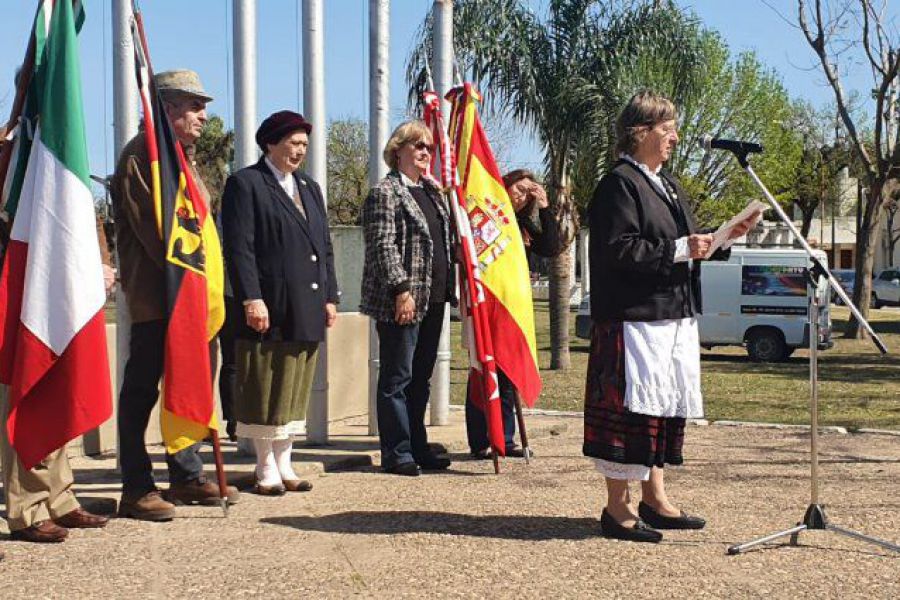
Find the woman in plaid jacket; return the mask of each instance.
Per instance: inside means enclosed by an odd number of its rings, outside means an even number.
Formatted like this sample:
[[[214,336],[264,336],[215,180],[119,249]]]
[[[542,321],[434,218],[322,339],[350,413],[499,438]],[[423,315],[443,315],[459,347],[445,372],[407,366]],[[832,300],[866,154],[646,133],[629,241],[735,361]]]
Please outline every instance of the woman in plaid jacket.
[[[402,124],[394,131],[384,150],[383,157],[391,171],[369,194],[363,206],[362,219],[365,241],[365,261],[363,274],[361,311],[375,319],[379,338],[380,369],[377,390],[377,409],[383,468],[386,472],[415,476],[423,469],[447,469],[450,460],[432,454],[428,447],[424,418],[430,390],[430,379],[436,358],[446,304],[453,296],[453,260],[448,207],[433,181],[425,176],[429,167],[433,145],[431,133],[421,120]]]

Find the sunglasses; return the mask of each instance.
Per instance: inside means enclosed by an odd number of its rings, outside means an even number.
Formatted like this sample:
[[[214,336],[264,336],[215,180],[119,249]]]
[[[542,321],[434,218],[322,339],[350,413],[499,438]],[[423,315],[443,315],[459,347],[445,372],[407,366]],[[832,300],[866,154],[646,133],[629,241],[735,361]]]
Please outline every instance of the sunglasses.
[[[434,145],[427,143],[423,141],[419,141],[412,145],[417,151],[426,150],[430,153],[433,153]]]

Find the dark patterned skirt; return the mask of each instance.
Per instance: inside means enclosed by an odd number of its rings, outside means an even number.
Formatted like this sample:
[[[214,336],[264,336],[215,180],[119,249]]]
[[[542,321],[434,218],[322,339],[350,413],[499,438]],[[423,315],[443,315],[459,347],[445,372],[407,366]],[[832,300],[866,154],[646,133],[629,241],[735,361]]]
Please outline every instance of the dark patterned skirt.
[[[592,331],[590,354],[587,370],[585,398],[585,420],[583,453],[587,456],[618,463],[662,467],[666,464],[679,465],[683,463],[682,451],[686,419],[678,417],[656,417],[629,412],[624,406],[625,388],[625,357],[622,321],[595,322]]]

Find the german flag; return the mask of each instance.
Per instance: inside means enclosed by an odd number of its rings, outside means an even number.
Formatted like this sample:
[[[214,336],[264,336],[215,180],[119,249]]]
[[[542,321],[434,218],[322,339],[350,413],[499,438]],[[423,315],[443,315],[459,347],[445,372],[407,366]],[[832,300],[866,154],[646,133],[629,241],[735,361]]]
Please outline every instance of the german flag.
[[[168,451],[173,454],[207,437],[211,428],[217,428],[213,397],[210,345],[224,322],[223,267],[221,247],[207,201],[198,190],[188,166],[182,146],[175,136],[152,76],[152,70],[140,15],[136,12],[131,32],[134,40],[136,74],[143,108],[143,122],[152,177],[152,191],[158,229],[166,250],[166,288],[168,320],[165,348],[163,391],[162,432]]]

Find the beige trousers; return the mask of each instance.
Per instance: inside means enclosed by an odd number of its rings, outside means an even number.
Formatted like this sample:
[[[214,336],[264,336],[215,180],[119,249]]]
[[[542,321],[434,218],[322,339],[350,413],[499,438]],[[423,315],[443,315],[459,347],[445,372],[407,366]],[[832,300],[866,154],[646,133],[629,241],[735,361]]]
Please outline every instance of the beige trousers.
[[[2,461],[3,481],[7,511],[7,519],[10,530],[14,531],[26,528],[38,522],[62,516],[80,507],[72,490],[74,478],[64,447],[52,453],[43,461],[31,470],[25,470],[9,443],[6,425],[8,411],[7,386],[0,384],[0,461]]]

